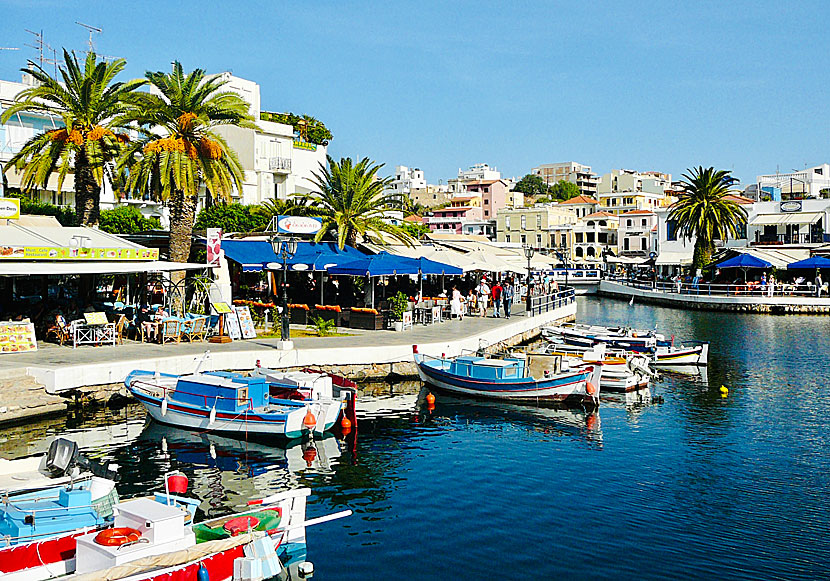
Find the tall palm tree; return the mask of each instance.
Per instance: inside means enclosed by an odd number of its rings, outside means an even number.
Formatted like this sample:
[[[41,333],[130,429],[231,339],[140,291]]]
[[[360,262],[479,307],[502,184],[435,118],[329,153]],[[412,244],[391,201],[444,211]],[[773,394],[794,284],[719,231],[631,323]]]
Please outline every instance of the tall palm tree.
[[[712,166],[706,169],[701,166],[687,171],[683,176],[683,192],[671,207],[668,219],[676,221],[678,235],[689,237],[696,236],[692,269],[696,270],[711,262],[715,240],[726,240],[729,235],[738,236],[740,226],[746,223],[747,213],[738,203],[724,198],[731,192],[731,187],[737,180],[724,170],[715,170]]]
[[[82,67],[75,54],[64,50],[64,64],[58,69],[63,82],[52,77],[39,66],[22,70],[32,76],[38,84],[22,91],[17,95],[15,103],[0,115],[0,124],[5,124],[13,116],[21,112],[42,113],[59,116],[65,126],[43,132],[31,138],[5,166],[4,172],[13,167],[22,173],[22,188],[29,191],[39,188],[46,188],[51,175],[57,172],[57,190],[61,189],[67,174],[74,173],[76,220],[79,225],[94,225],[98,223],[101,185],[123,143],[128,139],[126,134],[115,132],[121,127],[115,120],[128,106],[134,90],[147,82],[142,79],[113,83],[114,77],[120,73],[126,64],[124,59],[97,62],[96,54],[89,52]]]
[[[384,212],[391,209],[401,209],[400,196],[395,194],[385,194],[384,190],[392,179],[378,177],[377,172],[384,166],[375,164],[366,157],[356,163],[349,157],[343,158],[338,162],[327,155],[328,169],[321,163],[321,172],[314,174],[316,185],[320,191],[307,194],[314,215],[322,218],[322,227],[314,239],[319,242],[330,230],[335,230],[337,244],[342,249],[346,243],[354,247],[359,235],[386,233],[405,244],[411,244],[412,237],[402,229],[383,220]]]
[[[308,198],[301,195],[295,195],[286,199],[271,199],[263,201],[257,209],[263,215],[272,220],[276,216],[306,216],[311,215],[313,209],[310,207]]]
[[[249,105],[237,94],[221,89],[227,83],[218,76],[206,76],[204,70],[197,69],[185,75],[180,62],[173,62],[172,73],[146,72],[147,78],[160,94],[147,93],[140,96],[135,109],[125,115],[123,122],[132,122],[140,128],[141,138],[127,147],[119,160],[119,169],[127,169],[126,188],[130,191],[145,194],[170,203],[170,260],[183,262],[188,260],[199,190],[203,184],[209,196],[229,200],[234,188],[241,192],[244,171],[236,154],[214,130],[217,126],[231,125],[256,129],[249,111]]]

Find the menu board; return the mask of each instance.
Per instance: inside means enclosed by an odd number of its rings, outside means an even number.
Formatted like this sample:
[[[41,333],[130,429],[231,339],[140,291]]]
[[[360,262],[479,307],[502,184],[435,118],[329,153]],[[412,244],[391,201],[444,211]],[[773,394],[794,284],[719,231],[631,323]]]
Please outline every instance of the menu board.
[[[233,307],[238,319],[242,337],[248,339],[256,338],[256,333],[250,310],[248,306],[237,306]]]
[[[6,322],[0,322],[0,353],[8,353],[32,351],[37,351],[37,346],[34,327],[34,323]]]
[[[79,248],[44,246],[33,247],[27,246],[0,246],[0,259],[21,259],[70,260],[159,260],[159,250],[146,248]]]
[[[242,338],[239,319],[234,311],[229,312],[231,313],[224,314],[224,331],[232,340],[238,340]]]
[[[84,317],[88,325],[106,325],[108,322],[108,320],[105,312],[92,312],[88,313],[84,313]]]
[[[230,306],[225,302],[216,302],[211,304],[215,312],[219,314],[227,314],[232,312]]]

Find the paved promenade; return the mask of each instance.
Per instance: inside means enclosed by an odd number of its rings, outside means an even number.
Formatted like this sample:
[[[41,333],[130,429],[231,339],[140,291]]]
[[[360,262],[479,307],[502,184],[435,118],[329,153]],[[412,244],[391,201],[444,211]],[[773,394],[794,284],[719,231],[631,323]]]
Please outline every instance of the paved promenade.
[[[355,336],[341,337],[312,337],[295,339],[293,350],[279,350],[276,339],[253,339],[221,344],[203,342],[159,345],[126,341],[124,345],[95,347],[85,346],[76,348],[41,343],[38,352],[3,355],[0,359],[0,374],[8,377],[27,373],[46,387],[46,391],[53,394],[81,387],[107,385],[122,382],[128,373],[135,369],[146,369],[178,374],[192,372],[205,351],[210,350],[210,361],[204,369],[250,370],[259,359],[263,366],[278,368],[312,365],[363,366],[379,367],[388,364],[390,372],[396,363],[412,363],[412,344],[419,344],[422,352],[456,354],[463,350],[477,349],[481,344],[492,345],[506,341],[515,343],[537,332],[538,328],[555,321],[574,317],[577,303],[571,303],[552,311],[531,317],[524,316],[522,306],[516,305],[516,314],[510,319],[465,317],[463,321],[453,320],[429,326],[416,325],[413,329],[402,332],[345,330]]]

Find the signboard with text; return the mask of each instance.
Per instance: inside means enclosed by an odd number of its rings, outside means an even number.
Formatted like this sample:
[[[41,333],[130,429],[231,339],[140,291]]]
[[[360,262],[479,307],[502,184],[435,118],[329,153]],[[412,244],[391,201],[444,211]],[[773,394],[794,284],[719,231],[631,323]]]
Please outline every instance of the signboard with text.
[[[56,260],[158,260],[159,254],[159,249],[143,248],[139,249],[133,248],[77,248],[46,246],[4,246],[0,243],[0,259]]]
[[[35,335],[34,323],[10,322],[0,322],[0,353],[10,353],[32,351],[38,350]]]
[[[302,234],[313,234],[318,232],[322,227],[322,221],[320,218],[300,216],[281,216],[277,216],[277,230],[279,233]]]
[[[6,198],[0,197],[0,219],[20,219],[20,200],[15,198]]]

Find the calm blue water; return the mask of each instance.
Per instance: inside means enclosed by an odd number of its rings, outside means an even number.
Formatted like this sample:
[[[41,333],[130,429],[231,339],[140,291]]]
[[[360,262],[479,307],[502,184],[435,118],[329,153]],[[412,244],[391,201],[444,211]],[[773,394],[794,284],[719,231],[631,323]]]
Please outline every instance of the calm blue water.
[[[597,415],[472,402],[440,396],[432,413],[424,408],[402,411],[393,417],[362,421],[354,450],[332,438],[318,443],[316,451],[298,446],[285,450],[152,426],[141,431],[141,415],[134,408],[111,415],[110,423],[123,423],[124,437],[112,444],[95,446],[100,455],[116,459],[122,466],[124,497],[159,485],[163,470],[179,467],[190,475],[205,512],[220,515],[248,499],[290,487],[311,486],[309,517],[349,508],[357,513],[350,518],[308,529],[309,559],[316,564],[316,579],[546,579],[561,577],[586,579],[745,578],[809,579],[830,577],[830,551],[828,506],[830,402],[826,389],[829,319],[825,317],[743,315],[682,311],[581,297],[579,321],[656,328],[667,334],[712,341],[707,381],[695,376],[673,375],[655,386],[664,403],[620,396],[604,401]],[[65,420],[55,420],[46,431],[65,431]],[[722,383],[731,391],[724,400],[718,390]]]

